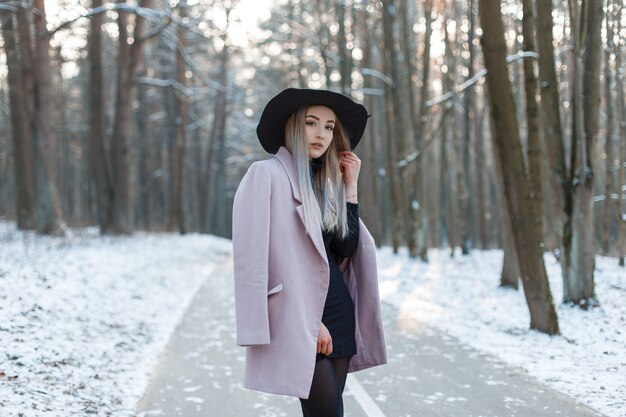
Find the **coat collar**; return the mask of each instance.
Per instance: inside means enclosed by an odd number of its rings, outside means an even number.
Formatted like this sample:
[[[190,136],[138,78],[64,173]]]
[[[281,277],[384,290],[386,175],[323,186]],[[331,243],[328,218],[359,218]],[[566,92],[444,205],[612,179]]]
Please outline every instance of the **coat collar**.
[[[291,154],[287,148],[282,145],[274,156],[283,166],[286,172],[290,182],[294,199],[301,203],[295,208],[304,226],[304,219],[301,195],[294,162]],[[319,225],[310,237],[319,253],[323,259],[327,260],[327,256],[321,230],[321,225]]]
[[[285,169],[291,185],[294,198],[302,204],[302,200],[298,182],[297,177],[295,165],[293,158],[289,150],[285,146],[281,146],[275,155],[275,156],[281,163]]]

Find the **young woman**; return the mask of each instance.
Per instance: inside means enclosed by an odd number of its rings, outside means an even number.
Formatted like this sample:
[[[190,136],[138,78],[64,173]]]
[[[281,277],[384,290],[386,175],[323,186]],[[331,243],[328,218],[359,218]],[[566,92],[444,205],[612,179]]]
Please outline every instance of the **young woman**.
[[[304,417],[328,417],[343,416],[342,396],[347,373],[386,363],[387,359],[381,318],[374,241],[359,216],[357,189],[360,161],[352,151],[362,137],[368,116],[363,106],[340,94],[323,90],[287,89],[269,101],[263,113],[256,131],[261,144],[274,158],[253,163],[242,180],[235,195],[233,209],[233,240],[237,344],[246,347],[244,387],[266,392],[299,397]]]

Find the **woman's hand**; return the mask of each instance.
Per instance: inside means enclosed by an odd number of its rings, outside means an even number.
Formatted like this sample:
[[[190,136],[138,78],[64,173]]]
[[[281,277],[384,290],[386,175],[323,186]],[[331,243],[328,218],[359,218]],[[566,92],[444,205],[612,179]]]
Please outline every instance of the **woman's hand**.
[[[348,151],[340,152],[340,169],[343,174],[344,183],[346,188],[346,195],[350,196],[357,193],[357,185],[359,173],[360,172],[361,160],[352,152]]]
[[[333,351],[332,342],[332,338],[326,326],[322,323],[318,334],[317,343],[317,353],[321,353],[325,355],[329,355]]]

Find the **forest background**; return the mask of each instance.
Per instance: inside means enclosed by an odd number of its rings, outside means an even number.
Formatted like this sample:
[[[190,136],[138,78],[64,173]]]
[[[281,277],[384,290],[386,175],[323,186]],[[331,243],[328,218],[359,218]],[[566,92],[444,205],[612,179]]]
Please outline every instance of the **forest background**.
[[[624,96],[625,13],[622,2],[614,0],[491,0],[359,1],[141,0],[137,2],[3,0],[0,4],[1,45],[0,66],[0,218],[15,221],[20,229],[62,236],[72,228],[98,225],[102,234],[130,234],[136,230],[210,233],[229,238],[232,198],[240,180],[253,161],[270,157],[260,146],[254,132],[264,103],[286,87],[328,88],[352,96],[371,112],[367,132],[356,152],[363,161],[359,194],[362,217],[379,245],[408,248],[410,255],[428,262],[428,248],[449,247],[451,257],[489,248],[505,249],[501,283],[516,288],[521,281],[529,307],[532,327],[551,334],[560,332],[543,260],[545,251],[554,252],[563,269],[564,301],[588,308],[601,304],[594,290],[595,254],[612,256],[623,266],[626,249],[626,106]]]

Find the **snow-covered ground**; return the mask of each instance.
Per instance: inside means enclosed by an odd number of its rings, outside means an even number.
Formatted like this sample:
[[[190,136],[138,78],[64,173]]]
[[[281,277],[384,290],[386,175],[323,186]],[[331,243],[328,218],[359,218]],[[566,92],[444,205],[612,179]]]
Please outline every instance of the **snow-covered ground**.
[[[561,335],[552,337],[529,329],[530,319],[523,291],[498,288],[503,252],[498,250],[486,251],[474,251],[470,256],[450,258],[448,250],[429,250],[429,264],[408,258],[406,250],[394,255],[389,247],[379,250],[378,261],[381,284],[381,299],[399,308],[402,314],[408,314],[420,321],[443,330],[468,345],[491,354],[501,361],[523,369],[546,384],[611,417],[626,417],[626,269],[619,267],[616,258],[597,256],[595,276],[596,292],[601,306],[587,311],[562,303],[561,267],[552,255],[546,254],[544,258],[554,299],[556,303]]]
[[[0,222],[0,413],[2,417],[86,416],[90,415],[122,417],[132,416],[160,354],[198,288],[209,276],[214,265],[230,255],[231,241],[210,236],[136,233],[131,237],[100,237],[95,229],[78,230],[69,238],[38,237],[31,233],[17,232],[13,223]]]
[[[204,235],[137,233],[130,237],[100,237],[94,229],[75,230],[69,238],[49,238],[16,231],[14,223],[0,222],[0,416],[5,417],[83,416],[88,415],[123,417],[132,416],[160,354],[192,298],[204,280],[210,277],[213,266],[230,255],[231,241]],[[409,259],[405,251],[395,255],[386,247],[379,251],[378,259],[381,283],[381,298],[426,324],[437,327],[458,338],[461,342],[491,354],[500,361],[525,369],[540,380],[611,417],[624,417],[626,408],[626,274],[613,258],[596,257],[596,288],[601,307],[586,311],[557,303],[561,336],[550,337],[528,329],[529,317],[523,293],[498,287],[502,258],[502,251],[475,251],[470,256],[450,258],[447,251],[431,249],[429,264]],[[562,289],[559,264],[549,255],[545,257],[555,300],[560,300]]]

